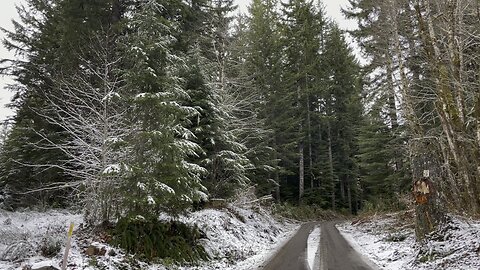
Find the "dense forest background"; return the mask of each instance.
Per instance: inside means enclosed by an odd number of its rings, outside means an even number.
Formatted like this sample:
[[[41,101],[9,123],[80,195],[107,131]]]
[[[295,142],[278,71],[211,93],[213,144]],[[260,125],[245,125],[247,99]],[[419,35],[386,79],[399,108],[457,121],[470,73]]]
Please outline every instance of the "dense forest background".
[[[2,60],[2,72],[13,76],[16,82],[9,87],[16,94],[11,104],[16,113],[2,133],[0,156],[0,204],[11,209],[28,206],[67,206],[74,202],[85,207],[87,220],[93,223],[129,215],[154,216],[161,212],[176,214],[209,197],[228,199],[247,187],[254,185],[258,196],[271,195],[278,201],[355,213],[361,209],[400,209],[411,192],[411,182],[428,169],[442,202],[450,209],[479,214],[480,200],[480,62],[479,57],[480,3],[476,1],[385,0],[381,1],[352,0],[344,12],[347,17],[358,21],[359,29],[350,33],[358,42],[368,60],[366,65],[360,66],[339,27],[324,14],[321,1],[301,0],[253,0],[247,15],[236,15],[233,0],[30,0],[18,10],[21,18],[3,44],[18,55],[17,60]]]

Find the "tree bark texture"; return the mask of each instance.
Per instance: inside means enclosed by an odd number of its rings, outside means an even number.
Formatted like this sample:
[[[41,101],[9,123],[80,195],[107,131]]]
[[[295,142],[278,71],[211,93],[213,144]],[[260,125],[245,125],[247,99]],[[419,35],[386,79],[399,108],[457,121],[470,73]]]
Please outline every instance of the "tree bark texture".
[[[300,143],[299,148],[299,199],[300,203],[304,194],[304,148],[303,143]]]
[[[444,222],[444,213],[440,210],[438,198],[437,182],[440,181],[442,173],[439,164],[441,160],[435,153],[435,143],[431,139],[427,138],[422,140],[416,140],[411,143],[412,157],[411,155],[413,174],[413,192],[415,203],[416,218],[415,227],[416,236],[417,241],[421,241],[430,233],[437,230],[438,226]],[[428,171],[428,176],[424,175],[425,171]]]
[[[335,212],[336,207],[335,200],[336,202],[335,193],[335,189],[336,183],[334,174],[333,163],[332,145],[331,134],[331,128],[329,123],[328,125],[328,153],[329,167],[329,171],[331,179],[331,200],[332,208]]]
[[[464,95],[465,91],[464,71],[464,46],[460,32],[463,28],[463,18],[460,9],[465,8],[459,6],[460,1],[450,0],[445,2],[441,12],[433,10],[428,0],[418,2],[415,7],[420,28],[420,33],[432,76],[436,98],[434,102],[434,107],[439,118],[443,135],[446,140],[447,152],[446,162],[453,162],[453,166],[449,166],[448,170],[454,170],[454,174],[449,173],[449,177],[455,174],[455,182],[460,186],[460,190],[465,190],[462,194],[463,204],[460,208],[468,209],[474,213],[479,213],[480,205],[478,190],[478,180],[480,176],[479,151],[474,142],[463,139],[469,137],[467,124],[465,120],[465,106]],[[439,28],[434,21],[434,16],[440,16],[442,24]],[[445,41],[437,36],[446,37]]]

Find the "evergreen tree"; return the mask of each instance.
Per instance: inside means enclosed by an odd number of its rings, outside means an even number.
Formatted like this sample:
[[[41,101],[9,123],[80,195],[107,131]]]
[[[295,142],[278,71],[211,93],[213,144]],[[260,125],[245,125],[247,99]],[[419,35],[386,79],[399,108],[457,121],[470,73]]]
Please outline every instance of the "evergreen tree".
[[[127,214],[155,217],[159,212],[164,211],[175,214],[189,206],[207,191],[200,183],[200,175],[205,172],[204,168],[189,162],[188,157],[196,155],[200,147],[192,141],[195,136],[186,127],[188,120],[199,112],[190,106],[185,106],[178,101],[190,99],[179,78],[179,67],[185,64],[183,57],[175,54],[172,47],[175,43],[174,35],[175,24],[166,20],[161,14],[162,6],[155,0],[141,2],[134,10],[128,25],[128,32],[125,38],[124,46],[126,59],[125,78],[126,93],[130,98],[132,104],[128,119],[133,128],[132,135],[126,138],[126,147],[129,159],[124,166],[127,174],[123,189]]]
[[[280,175],[281,169],[278,165],[277,138],[278,132],[278,127],[275,123],[278,116],[275,112],[280,108],[276,108],[275,98],[281,91],[282,84],[281,73],[282,54],[280,40],[280,23],[277,6],[278,1],[266,1],[254,0],[249,8],[250,14],[248,18],[244,40],[240,47],[244,49],[244,60],[238,60],[244,64],[244,71],[246,76],[251,78],[250,86],[255,93],[255,100],[252,100],[252,108],[265,127],[272,135],[267,137],[256,142],[256,147],[261,146],[264,150],[261,151],[262,157],[258,151],[254,152],[254,164],[265,163],[263,171],[257,169],[253,179],[257,184],[257,191],[262,195],[271,193],[275,189],[276,200],[280,200]],[[260,179],[269,179],[269,181],[260,181]]]
[[[348,18],[355,18],[359,23],[359,29],[351,32],[371,59],[364,69],[364,77],[365,85],[364,89],[365,103],[376,108],[375,114],[383,114],[379,120],[379,115],[374,116],[372,121],[373,125],[382,125],[382,132],[375,138],[381,141],[388,138],[388,151],[380,162],[388,162],[390,172],[385,179],[383,185],[390,186],[396,194],[406,190],[406,184],[410,168],[410,160],[406,157],[407,147],[407,139],[420,131],[415,123],[416,115],[427,114],[432,105],[423,102],[417,105],[418,113],[411,110],[419,100],[413,100],[408,96],[407,91],[418,92],[419,87],[423,84],[419,78],[429,76],[422,73],[419,60],[423,57],[412,38],[415,34],[415,26],[411,24],[413,12],[406,1],[385,2],[374,4],[369,1],[359,1],[351,1],[352,8],[344,11]],[[406,83],[406,76],[403,66],[408,66],[411,72],[412,83],[407,87]],[[401,52],[401,47],[406,48],[407,62],[397,56]],[[368,19],[372,13],[377,13],[375,20]],[[366,199],[370,198],[374,200],[376,196],[366,194]],[[377,172],[365,171],[362,173],[375,175]],[[380,121],[387,125],[388,133],[384,128]],[[364,188],[368,190],[367,183],[363,183]],[[399,121],[400,116],[408,121]],[[398,40],[401,35],[403,41]],[[376,155],[372,153],[374,160]]]
[[[360,183],[362,190],[362,199],[368,202],[375,208],[385,206],[386,210],[390,208],[396,197],[394,183],[391,179],[395,172],[392,163],[393,152],[390,146],[392,138],[392,134],[390,129],[381,116],[381,112],[377,109],[374,109],[366,116],[360,129],[359,140],[359,152],[358,156],[360,173]]]
[[[322,31],[322,25],[321,12],[317,11],[312,1],[298,0],[293,0],[283,4],[283,21],[282,25],[283,37],[283,45],[285,52],[285,63],[283,68],[284,88],[275,99],[280,106],[276,107],[281,111],[274,112],[281,115],[277,122],[276,130],[281,136],[279,143],[283,149],[279,150],[286,167],[298,176],[298,199],[302,198],[305,186],[305,157],[310,145],[311,119],[312,104],[311,93],[320,89],[316,88],[317,63],[319,62],[320,38]]]
[[[198,36],[198,42],[192,47],[190,68],[187,72],[188,90],[192,98],[188,104],[198,109],[200,114],[193,119],[191,127],[203,152],[197,162],[201,166],[206,168],[208,173],[202,180],[213,197],[225,198],[234,194],[236,188],[246,185],[249,180],[247,176],[247,171],[250,167],[250,163],[245,154],[247,149],[237,136],[233,124],[237,119],[234,112],[238,104],[231,103],[236,87],[229,73],[232,61],[229,51],[232,38],[229,32],[232,20],[230,13],[236,9],[232,1],[219,0],[210,2],[208,23],[210,30],[203,36]]]
[[[355,158],[358,149],[357,134],[357,126],[361,119],[362,107],[360,100],[360,87],[359,68],[357,63],[341,32],[335,24],[331,29],[326,40],[323,65],[328,68],[325,72],[327,88],[324,97],[325,117],[327,127],[328,153],[330,177],[331,203],[334,210],[339,200],[343,206],[347,206],[352,213],[354,211],[355,193],[356,182],[358,177],[358,170]],[[340,194],[340,200],[337,199],[337,194]]]
[[[269,129],[265,118],[264,97],[257,87],[263,87],[252,77],[248,55],[251,49],[249,37],[251,33],[248,30],[248,18],[244,16],[238,16],[237,20],[233,29],[233,40],[229,48],[230,54],[230,63],[227,69],[228,75],[231,79],[229,95],[228,101],[231,113],[234,117],[230,119],[229,124],[234,134],[246,148],[245,154],[252,166],[248,167],[248,177],[256,186],[256,191],[258,195],[271,195],[275,190],[279,190],[278,182],[274,178],[278,169],[277,165],[278,161],[275,158],[275,153],[272,143],[273,131]],[[279,199],[278,191],[276,195]]]

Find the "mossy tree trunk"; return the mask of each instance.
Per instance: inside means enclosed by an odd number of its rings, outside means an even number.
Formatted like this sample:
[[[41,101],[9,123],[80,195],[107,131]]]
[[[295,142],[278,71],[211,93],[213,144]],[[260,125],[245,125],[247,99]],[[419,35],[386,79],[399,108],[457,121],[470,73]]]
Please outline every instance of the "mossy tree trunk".
[[[412,159],[413,192],[415,203],[415,225],[416,241],[422,241],[429,234],[437,230],[441,224],[445,221],[445,215],[440,206],[441,203],[438,195],[439,193],[436,185],[442,181],[443,170],[440,165],[442,161],[434,153],[438,152],[434,149],[436,141],[425,139],[424,140],[414,141],[411,145],[412,150],[411,161]]]
[[[429,234],[435,231],[438,227],[444,220],[444,215],[440,210],[438,201],[435,193],[435,189],[433,183],[430,179],[426,178],[422,178],[414,182],[414,189],[416,204],[415,211],[416,209],[415,228],[416,240],[419,241],[423,240]]]

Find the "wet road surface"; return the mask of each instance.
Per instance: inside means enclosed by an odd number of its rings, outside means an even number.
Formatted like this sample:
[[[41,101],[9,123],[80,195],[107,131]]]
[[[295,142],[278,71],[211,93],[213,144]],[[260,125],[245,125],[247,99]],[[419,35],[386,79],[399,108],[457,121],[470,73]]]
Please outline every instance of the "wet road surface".
[[[334,222],[326,222],[321,224],[321,231],[320,260],[321,264],[319,268],[321,270],[377,270],[373,263],[367,263],[361,255],[353,249],[343,236],[339,232],[335,226]]]
[[[306,257],[307,240],[309,235],[319,223],[311,222],[301,226],[297,232],[266,264],[263,268],[265,270],[375,270],[379,269],[373,263],[364,261],[367,260],[356,252],[337,230],[334,222],[327,222],[321,223],[320,252],[320,265],[316,265],[314,269],[310,269],[307,262]]]
[[[294,236],[279,250],[275,256],[268,261],[266,266],[262,269],[267,270],[309,270],[309,268],[306,261],[305,254],[307,246],[307,240],[309,235],[313,230],[317,223],[312,222],[302,225]]]

